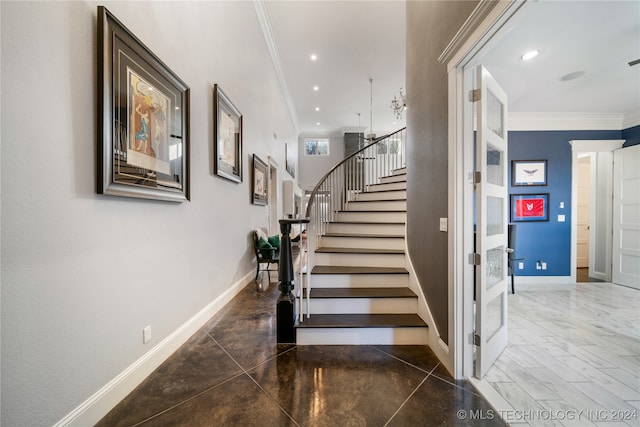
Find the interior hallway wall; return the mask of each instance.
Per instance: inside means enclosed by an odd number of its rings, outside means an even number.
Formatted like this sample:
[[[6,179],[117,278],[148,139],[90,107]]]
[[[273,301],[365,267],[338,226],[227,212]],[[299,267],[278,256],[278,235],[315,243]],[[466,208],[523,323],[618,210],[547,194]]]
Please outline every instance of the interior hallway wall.
[[[407,84],[407,155],[407,235],[409,252],[418,278],[443,341],[448,344],[448,240],[447,233],[439,231],[439,219],[448,217],[448,82],[446,65],[437,61],[440,55],[478,3],[477,1],[408,1],[407,6]]]
[[[286,177],[284,144],[274,140],[274,132],[283,142],[297,139],[272,63],[251,2],[138,2],[132,1],[2,2],[1,24],[1,79],[2,101],[1,192],[2,278],[1,309],[2,347],[2,425],[13,426],[53,425],[227,290],[229,286],[254,271],[251,229],[267,225],[267,207],[250,205],[250,156],[256,152],[264,161],[271,155],[281,167],[278,177]],[[96,195],[96,98],[97,4],[104,5],[191,87],[191,201],[180,204]],[[212,84],[218,83],[244,116],[244,183],[232,183],[212,175],[213,101]],[[153,339],[147,345],[142,344],[142,328],[151,324]]]

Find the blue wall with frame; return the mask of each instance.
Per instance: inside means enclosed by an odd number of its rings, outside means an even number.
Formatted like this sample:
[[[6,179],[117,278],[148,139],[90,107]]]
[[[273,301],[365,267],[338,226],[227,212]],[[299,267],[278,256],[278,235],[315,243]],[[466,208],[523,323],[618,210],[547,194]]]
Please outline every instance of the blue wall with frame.
[[[508,162],[509,173],[511,173],[511,160],[547,160],[548,186],[509,186],[509,194],[526,194],[549,193],[549,221],[540,222],[517,222],[517,231],[516,254],[518,258],[524,258],[524,269],[515,268],[515,275],[528,276],[571,276],[571,192],[572,152],[569,140],[580,140],[622,139],[622,131],[509,131]],[[536,261],[547,262],[547,270],[536,270]],[[565,222],[558,222],[558,215],[565,215]],[[560,202],[564,202],[564,208],[560,208]]]

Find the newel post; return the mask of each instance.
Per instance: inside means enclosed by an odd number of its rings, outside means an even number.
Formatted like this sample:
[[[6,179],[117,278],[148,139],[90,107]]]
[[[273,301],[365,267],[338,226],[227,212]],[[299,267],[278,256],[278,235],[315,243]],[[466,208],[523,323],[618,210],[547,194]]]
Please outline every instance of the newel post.
[[[280,292],[277,302],[277,343],[296,343],[296,336],[294,326],[297,317],[295,300],[295,296],[293,292],[294,286],[294,276],[292,255],[290,233],[292,224],[297,224],[308,223],[309,219],[279,219],[281,234],[281,242],[279,268],[279,273],[278,277],[279,281],[278,288]]]

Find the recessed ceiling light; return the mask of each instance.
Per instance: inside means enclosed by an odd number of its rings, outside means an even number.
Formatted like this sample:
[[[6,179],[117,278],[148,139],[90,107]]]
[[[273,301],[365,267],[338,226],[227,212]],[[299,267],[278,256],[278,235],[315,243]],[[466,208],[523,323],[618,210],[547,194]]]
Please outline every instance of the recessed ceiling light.
[[[586,73],[583,71],[574,71],[576,72],[569,73],[565,75],[560,78],[561,81],[570,81],[581,77]]]
[[[315,107],[315,111],[320,111],[320,107]]]
[[[522,55],[521,58],[523,60],[529,60],[537,56],[540,52],[539,50],[532,50]]]
[[[319,126],[320,124],[320,122],[318,122],[315,124]]]
[[[318,91],[319,89],[319,87],[318,86],[314,86],[313,89],[314,91]]]
[[[312,54],[311,53],[310,58],[312,61],[316,61],[317,60],[317,56],[316,54]]]

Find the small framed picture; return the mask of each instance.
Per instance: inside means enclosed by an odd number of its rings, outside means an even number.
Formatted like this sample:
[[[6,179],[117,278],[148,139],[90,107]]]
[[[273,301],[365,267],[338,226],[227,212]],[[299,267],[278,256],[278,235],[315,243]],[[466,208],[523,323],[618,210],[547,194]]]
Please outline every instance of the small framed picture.
[[[549,193],[543,193],[539,194],[511,194],[511,222],[544,221],[549,221]]]
[[[547,160],[512,160],[512,186],[547,186]]]
[[[267,204],[268,196],[268,168],[265,162],[258,157],[254,153],[253,157],[252,202],[254,204],[263,206]]]
[[[221,177],[236,183],[241,183],[243,179],[242,168],[242,141],[243,137],[242,128],[243,122],[241,113],[233,104],[216,83],[214,86],[214,159],[215,174]]]

